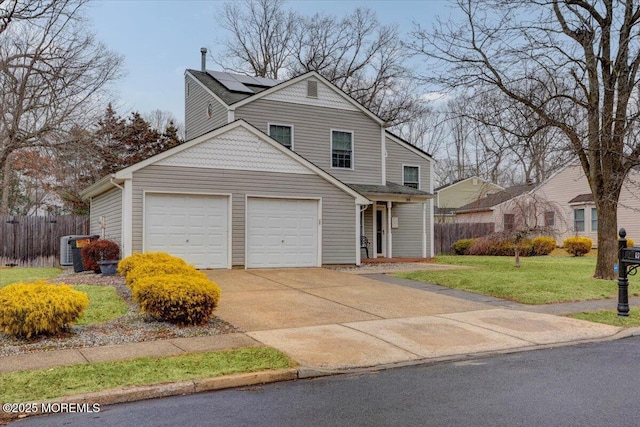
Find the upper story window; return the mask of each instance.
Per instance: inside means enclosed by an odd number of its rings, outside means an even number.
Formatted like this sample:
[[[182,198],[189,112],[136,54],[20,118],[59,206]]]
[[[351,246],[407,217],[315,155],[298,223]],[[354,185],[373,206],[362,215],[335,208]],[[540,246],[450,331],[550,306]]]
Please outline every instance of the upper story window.
[[[212,102],[210,102],[207,104],[206,111],[206,115],[209,120],[213,115],[215,111],[215,108]]]
[[[598,230],[598,220],[597,209],[595,208],[591,208],[591,231],[593,232],[597,232]]]
[[[585,230],[585,210],[583,209],[574,209],[574,230],[577,232],[584,232]]]
[[[353,132],[331,130],[331,144],[332,166],[334,168],[340,168],[353,169]]]
[[[404,165],[403,168],[403,185],[409,187],[417,189],[421,188],[420,187],[420,170],[418,166],[408,166]]]
[[[293,127],[288,125],[269,124],[269,135],[274,139],[284,146],[290,149],[293,149]]]

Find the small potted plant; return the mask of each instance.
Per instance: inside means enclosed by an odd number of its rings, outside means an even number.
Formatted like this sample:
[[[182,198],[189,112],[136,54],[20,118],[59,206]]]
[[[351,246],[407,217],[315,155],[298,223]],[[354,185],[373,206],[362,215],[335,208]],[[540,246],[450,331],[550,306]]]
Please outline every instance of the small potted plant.
[[[90,243],[82,248],[81,253],[85,270],[92,270],[96,273],[101,273],[104,275],[115,275],[120,256],[120,248],[117,242],[106,239],[98,239]]]

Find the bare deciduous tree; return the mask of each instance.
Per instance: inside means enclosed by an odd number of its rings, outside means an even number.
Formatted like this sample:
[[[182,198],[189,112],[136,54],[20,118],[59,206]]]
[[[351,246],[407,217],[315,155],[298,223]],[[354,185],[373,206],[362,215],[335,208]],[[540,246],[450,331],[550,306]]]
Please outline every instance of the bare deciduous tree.
[[[228,31],[230,36],[225,45],[226,50],[221,58],[214,57],[214,60],[227,69],[241,73],[249,72],[256,76],[278,79],[284,67],[289,60],[291,41],[297,21],[295,14],[284,9],[282,0],[245,0],[225,3],[219,24]]]
[[[0,36],[0,146],[0,171],[4,171],[2,204],[0,202],[0,213],[7,213],[8,207],[9,157],[14,151],[18,156],[21,149],[42,147],[50,148],[60,141],[63,133],[69,130],[72,125],[86,123],[90,114],[106,95],[107,85],[119,76],[122,59],[95,40],[94,35],[86,31],[81,13],[85,0],[52,2],[47,12],[29,21],[27,25],[11,25]]]
[[[530,109],[544,126],[553,127],[562,132],[580,161],[591,188],[599,218],[598,255],[594,277],[613,279],[614,275],[612,267],[617,257],[617,205],[620,192],[629,170],[640,162],[640,141],[629,137],[638,117],[635,101],[638,91],[640,4],[635,0],[569,1],[554,0],[488,1],[457,0],[465,21],[441,23],[431,31],[415,28],[414,51],[442,60],[426,79],[453,88],[472,87],[476,90],[497,89],[514,102]]]
[[[51,12],[54,8],[55,3],[65,3],[68,1],[62,0],[0,0],[0,33],[4,32],[10,24],[11,22],[28,21],[40,18]]]
[[[236,72],[247,72],[257,76],[273,78],[287,78],[310,71],[316,71],[363,105],[392,125],[402,124],[425,112],[425,108],[416,87],[411,68],[406,65],[408,54],[401,41],[397,27],[381,25],[372,11],[359,8],[349,15],[342,18],[326,15],[303,16],[286,9],[283,0],[246,0],[241,2],[233,2],[224,4],[221,25],[230,32],[224,55],[213,59],[224,68]]]
[[[179,138],[184,140],[184,125],[179,121],[175,117],[170,111],[166,111],[157,109],[148,113],[142,114],[143,119],[148,122],[152,129],[162,133],[171,125],[175,126]]]

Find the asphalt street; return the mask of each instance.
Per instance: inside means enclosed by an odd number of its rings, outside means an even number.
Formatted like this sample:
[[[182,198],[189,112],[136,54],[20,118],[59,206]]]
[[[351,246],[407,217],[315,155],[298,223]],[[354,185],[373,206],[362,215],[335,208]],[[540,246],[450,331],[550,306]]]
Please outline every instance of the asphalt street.
[[[11,423],[17,427],[36,426],[339,426],[450,426],[457,425],[480,426],[640,426],[639,372],[640,338],[629,338],[611,342],[587,344],[489,357],[465,361],[408,367],[357,375],[344,375],[131,403],[101,408],[100,413],[52,415],[28,418]]]

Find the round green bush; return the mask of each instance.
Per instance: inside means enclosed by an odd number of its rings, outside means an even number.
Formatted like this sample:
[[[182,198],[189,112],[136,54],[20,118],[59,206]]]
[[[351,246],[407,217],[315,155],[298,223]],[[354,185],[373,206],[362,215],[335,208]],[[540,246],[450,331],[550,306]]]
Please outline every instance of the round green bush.
[[[29,338],[41,335],[51,335],[58,334],[75,322],[89,304],[89,299],[86,294],[75,290],[70,286],[65,284],[51,284],[44,281],[39,281],[31,283],[19,283],[6,286],[0,290],[0,327],[6,334],[22,338]]]
[[[452,245],[452,249],[455,254],[460,255],[467,255],[469,249],[473,244],[475,240],[475,239],[471,238],[469,239],[461,239],[457,241]]]
[[[137,281],[132,293],[134,300],[140,304],[141,310],[157,318],[181,325],[196,325],[205,323],[211,316],[220,299],[220,289],[215,283],[198,275],[166,274],[165,275],[149,276],[141,278]]]

